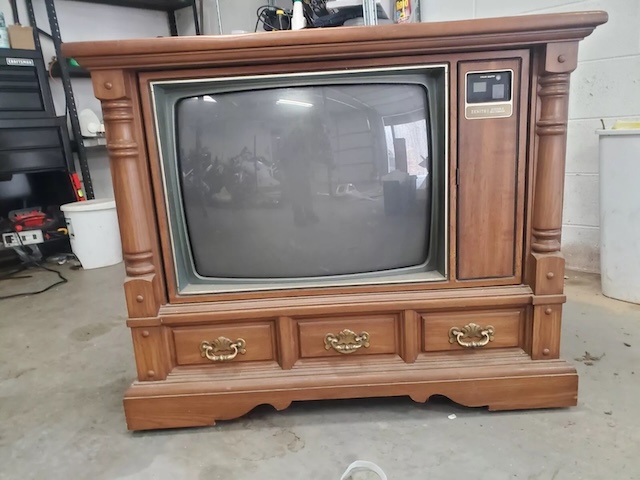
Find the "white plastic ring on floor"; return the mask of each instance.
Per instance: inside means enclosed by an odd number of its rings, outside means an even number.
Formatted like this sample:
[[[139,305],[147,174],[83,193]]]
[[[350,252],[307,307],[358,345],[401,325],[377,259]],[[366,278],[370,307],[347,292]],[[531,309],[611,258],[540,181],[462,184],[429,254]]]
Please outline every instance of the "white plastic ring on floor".
[[[358,460],[349,465],[339,480],[347,480],[351,478],[353,474],[364,471],[376,473],[381,480],[387,480],[387,477],[383,470],[373,462]]]

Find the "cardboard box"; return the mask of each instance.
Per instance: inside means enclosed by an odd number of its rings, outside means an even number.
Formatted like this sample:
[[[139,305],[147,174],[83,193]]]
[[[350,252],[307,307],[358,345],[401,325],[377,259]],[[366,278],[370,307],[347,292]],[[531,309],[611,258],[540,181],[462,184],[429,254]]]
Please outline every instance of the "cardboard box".
[[[14,25],[10,25],[7,27],[11,48],[19,49],[36,50],[33,31],[31,26]]]

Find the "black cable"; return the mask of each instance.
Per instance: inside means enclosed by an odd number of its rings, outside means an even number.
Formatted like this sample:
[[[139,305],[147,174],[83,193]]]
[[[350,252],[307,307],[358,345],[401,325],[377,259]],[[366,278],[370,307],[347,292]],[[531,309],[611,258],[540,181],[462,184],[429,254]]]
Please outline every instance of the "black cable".
[[[283,30],[275,26],[268,22],[266,16],[268,11],[282,11],[284,15],[290,18],[292,16],[286,12],[286,9],[273,5],[261,5],[256,11],[257,20],[255,25],[254,32],[257,32],[258,27],[261,21],[265,26],[270,28],[274,31]]]
[[[259,23],[261,22],[273,30],[277,30],[278,29],[266,21],[266,16],[267,12],[271,9],[277,10],[279,7],[273,7],[268,5],[264,5],[260,7],[256,10],[257,20],[255,28],[256,33]]]
[[[68,282],[68,280],[57,270],[45,266],[32,259],[31,262],[22,266],[17,270],[7,276],[27,270],[30,265],[48,271],[52,272],[57,274],[60,280],[38,291],[25,292],[3,296],[0,296],[0,300],[2,300],[24,296],[34,295],[43,293],[57,286]],[[20,232],[14,231],[15,235],[17,238],[21,248],[25,247],[20,236]],[[0,280],[5,279],[3,276]]]
[[[258,32],[257,31],[259,24],[259,23],[261,19],[259,14],[257,17],[257,18],[254,30],[254,32]]]
[[[267,22],[266,18],[263,18],[262,21],[262,23],[272,29],[272,31],[278,31],[279,29],[273,25],[271,23]]]
[[[50,272],[56,273],[60,280],[59,280],[43,289],[36,291],[25,292],[3,296],[0,296],[0,300],[2,300],[24,296],[40,294],[45,292],[57,286],[69,282],[59,271],[34,262],[32,266],[46,270]]]
[[[258,7],[256,11],[257,20],[256,23],[254,31],[256,33],[260,22],[262,19],[263,12],[269,8],[270,8],[270,5],[263,5],[259,7]]]

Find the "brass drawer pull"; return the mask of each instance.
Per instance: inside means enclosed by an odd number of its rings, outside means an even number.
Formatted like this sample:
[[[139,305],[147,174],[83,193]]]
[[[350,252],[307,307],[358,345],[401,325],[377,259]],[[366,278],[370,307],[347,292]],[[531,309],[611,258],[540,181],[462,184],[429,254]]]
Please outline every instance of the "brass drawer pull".
[[[345,329],[337,334],[327,333],[324,339],[325,349],[328,350],[332,348],[339,353],[344,354],[349,354],[353,353],[362,347],[367,348],[370,346],[368,333],[364,331],[357,335],[356,333],[348,329]]]
[[[449,332],[449,343],[457,342],[460,346],[468,348],[485,347],[489,342],[494,340],[495,328],[490,325],[483,327],[474,323],[469,323],[461,329],[457,327],[452,327]],[[473,339],[478,338],[481,340],[469,340],[465,341],[464,339]]]
[[[238,338],[235,342],[226,337],[221,336],[211,342],[203,341],[200,345],[201,356],[215,362],[223,362],[233,360],[239,353],[244,355],[246,352],[246,343],[244,339]]]

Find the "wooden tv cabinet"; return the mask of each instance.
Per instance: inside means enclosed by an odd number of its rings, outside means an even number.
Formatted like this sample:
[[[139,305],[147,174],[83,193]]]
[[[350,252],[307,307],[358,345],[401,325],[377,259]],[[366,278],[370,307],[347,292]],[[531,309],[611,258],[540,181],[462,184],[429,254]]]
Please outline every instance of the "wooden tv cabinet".
[[[560,247],[569,83],[569,75],[577,66],[578,43],[608,18],[603,11],[438,23],[327,29],[213,37],[185,37],[65,44],[63,51],[91,71],[96,96],[102,101],[127,277],[124,285],[138,377],[125,394],[124,405],[129,429],[136,430],[208,425],[242,416],[258,405],[269,404],[281,410],[298,400],[406,396],[421,403],[438,393],[466,406],[487,406],[491,410],[575,406],[579,381],[574,367],[559,359],[564,268]],[[251,75],[430,64],[449,65],[447,277],[434,282],[180,296],[176,284],[149,83],[156,80]],[[511,115],[479,119],[465,109],[465,73],[480,70],[512,70],[514,95]]]

